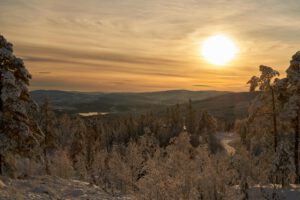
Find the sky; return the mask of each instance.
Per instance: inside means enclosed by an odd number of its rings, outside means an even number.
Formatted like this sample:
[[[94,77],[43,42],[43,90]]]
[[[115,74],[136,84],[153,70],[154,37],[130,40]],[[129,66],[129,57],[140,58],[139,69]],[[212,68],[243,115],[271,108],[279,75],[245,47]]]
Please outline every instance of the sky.
[[[258,66],[262,64],[270,66],[279,71],[283,78],[291,57],[300,47],[300,4],[298,0],[171,0],[31,0],[0,0],[0,33],[10,42],[14,44],[14,54],[23,59],[26,66],[33,76],[30,86],[30,90],[43,89],[50,89],[80,91],[130,92],[184,89],[191,90],[212,90],[247,91],[246,81],[253,75],[259,75]],[[223,34],[230,38],[238,48],[238,52],[232,61],[221,67],[210,64],[200,55],[200,47],[205,39],[216,34]]]

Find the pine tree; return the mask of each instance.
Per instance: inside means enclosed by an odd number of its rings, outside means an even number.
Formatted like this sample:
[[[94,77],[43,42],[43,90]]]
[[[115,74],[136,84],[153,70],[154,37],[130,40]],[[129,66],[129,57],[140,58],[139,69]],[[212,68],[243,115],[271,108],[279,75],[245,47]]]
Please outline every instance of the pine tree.
[[[287,72],[287,78],[277,82],[278,88],[280,89],[281,99],[284,105],[282,111],[284,119],[290,120],[293,125],[294,133],[294,156],[295,172],[296,176],[295,183],[300,184],[300,178],[299,155],[299,150],[300,128],[300,73],[300,52],[298,52],[292,56],[292,60],[290,61],[290,65],[286,72]]]
[[[215,135],[217,128],[217,120],[211,115],[206,111],[203,111],[201,114],[199,121],[198,130],[198,135],[201,135],[204,141],[208,143],[208,146],[211,153],[216,153],[221,147],[217,140],[216,141]]]
[[[39,149],[39,143],[43,140],[44,136],[36,123],[33,119],[33,113],[37,109],[37,105],[34,103],[29,94],[28,87],[31,76],[27,70],[22,60],[13,54],[13,46],[4,37],[0,35],[0,109],[0,174],[2,173],[1,168],[5,155],[10,153],[25,156],[33,156],[37,154]]]
[[[235,131],[236,132],[238,133],[241,139],[241,143],[244,145],[246,145],[247,135],[249,127],[248,126],[247,119],[243,119],[241,120],[236,120],[235,123],[234,127]]]
[[[190,98],[188,104],[187,108],[186,123],[187,132],[191,134],[194,134],[196,130],[196,119],[195,112],[192,106],[192,101]]]
[[[282,187],[286,187],[289,184],[291,175],[294,171],[294,167],[292,158],[289,148],[288,150],[288,146],[285,142],[281,142],[279,146],[278,145],[278,149],[276,152],[275,157],[272,164],[272,167],[270,171],[270,178],[273,179],[273,183],[274,182],[278,179],[281,183]]]
[[[261,73],[260,77],[253,76],[246,84],[250,84],[250,92],[254,92],[258,86],[259,90],[263,92],[256,100],[260,99],[260,100],[264,99],[264,100],[268,101],[268,96],[271,96],[271,102],[270,102],[272,106],[271,110],[273,123],[274,144],[274,152],[276,152],[278,140],[277,119],[276,99],[277,97],[274,90],[274,77],[279,76],[279,72],[275,70],[274,70],[270,67],[262,65],[260,65],[259,69]],[[252,117],[252,118],[256,116],[258,111],[257,110],[252,114],[255,116],[249,116]],[[258,102],[257,100],[256,103]]]
[[[170,125],[171,137],[177,136],[181,131],[183,127],[182,122],[182,120],[180,114],[180,109],[178,103],[176,106],[171,109],[171,114]]]

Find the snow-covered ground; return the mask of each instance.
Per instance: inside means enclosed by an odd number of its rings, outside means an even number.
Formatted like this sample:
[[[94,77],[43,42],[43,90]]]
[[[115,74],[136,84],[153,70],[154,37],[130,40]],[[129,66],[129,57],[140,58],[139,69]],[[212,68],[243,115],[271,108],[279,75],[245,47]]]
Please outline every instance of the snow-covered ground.
[[[123,200],[130,199],[129,197],[119,196],[113,196],[105,192],[97,186],[84,182],[74,180],[70,180],[62,179],[57,177],[45,176],[40,176],[42,177],[37,177],[25,179],[11,179],[3,177],[0,177],[0,200],[50,200],[54,199],[67,200],[103,200]]]
[[[124,200],[137,199],[133,197],[112,195],[108,194],[98,187],[89,183],[75,180],[69,180],[48,176],[41,176],[39,177],[34,177],[26,179],[11,179],[3,177],[0,177],[0,200]],[[281,200],[300,200],[300,185],[292,185],[285,189],[281,189],[279,185],[277,186],[275,191],[273,185],[267,185],[261,186],[257,185],[250,188],[248,192],[250,200],[261,200],[272,199],[272,196],[276,197]],[[231,193],[227,199],[239,199],[239,186],[235,186]]]
[[[299,185],[291,184],[288,188],[284,189],[281,189],[279,185],[273,186],[275,185],[268,185],[260,186],[258,185],[251,188],[250,187],[249,194],[249,199],[258,200],[272,199],[285,200],[300,200],[300,187]],[[276,198],[272,198],[272,196],[274,197]]]

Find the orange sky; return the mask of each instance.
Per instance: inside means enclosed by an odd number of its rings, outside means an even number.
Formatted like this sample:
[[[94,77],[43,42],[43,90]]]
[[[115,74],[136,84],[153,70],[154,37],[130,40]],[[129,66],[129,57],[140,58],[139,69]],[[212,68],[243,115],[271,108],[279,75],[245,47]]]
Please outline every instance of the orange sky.
[[[108,0],[0,0],[0,31],[8,40],[14,44],[15,54],[23,58],[27,67],[34,76],[29,89],[50,89],[88,91],[151,91],[175,89],[204,90],[223,90],[240,91],[247,90],[246,82],[253,75],[258,73],[258,65],[263,64],[272,66],[285,75],[284,71],[293,53],[300,49],[300,3],[296,0],[218,0],[214,1],[208,0]],[[222,67],[217,67],[207,63],[199,53],[199,47],[205,38],[218,33],[225,34],[231,38],[239,48],[239,52],[234,60]]]

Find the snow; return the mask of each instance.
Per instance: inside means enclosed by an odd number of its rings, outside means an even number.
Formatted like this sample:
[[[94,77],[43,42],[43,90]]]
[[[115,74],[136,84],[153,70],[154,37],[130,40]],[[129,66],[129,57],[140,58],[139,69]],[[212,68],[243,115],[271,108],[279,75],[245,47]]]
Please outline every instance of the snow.
[[[298,113],[299,107],[300,97],[298,95],[294,95],[292,96],[291,96],[285,104],[283,108],[283,110],[281,114],[282,116],[283,114],[283,117],[292,119],[296,117]]]
[[[296,185],[292,184],[289,188],[283,189],[281,189],[279,185],[273,185],[269,184],[271,185],[266,185],[260,186],[262,185],[257,185],[249,189],[249,198],[250,200],[253,199],[257,200],[264,199],[271,199],[272,193],[275,193],[278,198],[278,199],[293,200],[299,200],[300,198],[300,185]],[[276,187],[276,191],[275,189]]]
[[[0,56],[1,60],[4,59],[11,59],[12,57],[12,52],[7,49],[2,47],[1,49],[0,47]]]
[[[3,181],[3,183],[0,179],[0,200],[19,199],[33,200],[64,199],[68,199],[77,200],[81,199],[98,200],[98,199],[105,200],[112,200],[116,199],[125,200],[130,200],[131,198],[127,196],[114,196],[109,194],[105,192],[99,187],[95,185],[88,183],[76,180],[72,180],[62,179],[57,177],[45,176],[40,176],[38,177],[32,177],[28,179],[20,180],[22,179],[11,179],[3,177],[0,177]]]
[[[85,117],[93,116],[102,115],[106,115],[110,113],[104,112],[88,112],[86,113],[78,113],[79,115]]]
[[[300,75],[300,61],[299,56],[300,58],[300,52],[298,52],[294,55],[293,56],[291,62],[290,60],[290,65],[286,72],[287,72],[287,77],[292,84],[299,86],[300,84],[299,73]]]

